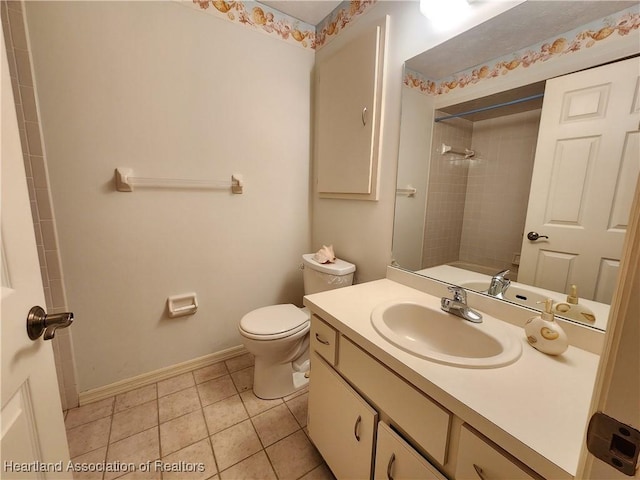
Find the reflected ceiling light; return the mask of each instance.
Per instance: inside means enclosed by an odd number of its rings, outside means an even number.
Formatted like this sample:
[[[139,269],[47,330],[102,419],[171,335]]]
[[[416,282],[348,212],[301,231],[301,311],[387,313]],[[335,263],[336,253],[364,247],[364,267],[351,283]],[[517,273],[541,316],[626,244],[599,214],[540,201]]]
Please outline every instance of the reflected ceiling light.
[[[431,21],[434,26],[441,28],[446,28],[454,25],[465,19],[470,10],[469,5],[469,0],[420,0],[420,12]]]

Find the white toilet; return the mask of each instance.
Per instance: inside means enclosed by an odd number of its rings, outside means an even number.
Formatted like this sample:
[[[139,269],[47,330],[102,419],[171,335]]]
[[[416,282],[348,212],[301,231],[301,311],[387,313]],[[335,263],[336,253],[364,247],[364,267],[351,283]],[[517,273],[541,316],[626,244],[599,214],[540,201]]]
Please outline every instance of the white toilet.
[[[284,397],[305,386],[309,382],[305,374],[309,369],[309,336],[310,322],[309,313],[306,308],[299,308],[292,304],[281,304],[256,309],[244,315],[240,321],[239,328],[243,343],[247,350],[255,356],[254,381],[253,389],[256,396],[263,399],[272,399]],[[330,264],[321,264],[312,259],[315,254],[303,254],[303,277],[305,295],[352,285],[355,265],[339,259]]]

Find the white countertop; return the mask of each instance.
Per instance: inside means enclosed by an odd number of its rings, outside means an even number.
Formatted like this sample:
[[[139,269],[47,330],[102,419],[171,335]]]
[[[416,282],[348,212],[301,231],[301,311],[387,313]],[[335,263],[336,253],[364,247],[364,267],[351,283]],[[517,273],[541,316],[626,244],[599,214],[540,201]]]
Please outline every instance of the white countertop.
[[[389,343],[374,330],[370,320],[372,308],[383,302],[396,299],[413,299],[432,303],[436,309],[441,305],[439,298],[388,279],[366,283],[306,296],[304,302],[311,310],[398,374],[538,472],[548,478],[569,478],[575,476],[587,421],[599,356],[572,346],[562,355],[555,357],[543,354],[527,344],[523,329],[506,322],[504,326],[522,338],[523,352],[519,360],[505,367],[485,369],[472,369],[444,365],[417,357]]]

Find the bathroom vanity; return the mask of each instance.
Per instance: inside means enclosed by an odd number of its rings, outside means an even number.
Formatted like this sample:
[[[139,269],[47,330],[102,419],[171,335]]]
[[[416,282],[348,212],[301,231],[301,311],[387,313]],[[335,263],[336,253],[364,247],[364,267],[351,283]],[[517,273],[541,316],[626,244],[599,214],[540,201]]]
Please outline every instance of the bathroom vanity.
[[[469,292],[468,304],[493,320],[499,319],[505,332],[523,344],[518,360],[496,368],[475,368],[446,364],[418,356],[384,338],[372,324],[371,313],[381,304],[408,301],[439,307],[440,297],[449,296],[446,285],[405,272],[390,268],[386,279],[307,296],[304,302],[311,312],[311,369],[308,422],[310,437],[335,475],[339,478],[505,479],[570,479],[575,477],[586,426],[602,341],[600,331],[563,322],[572,344],[565,353],[556,357],[548,356],[528,346],[522,326],[535,312]],[[461,321],[459,317],[451,316],[451,321]]]

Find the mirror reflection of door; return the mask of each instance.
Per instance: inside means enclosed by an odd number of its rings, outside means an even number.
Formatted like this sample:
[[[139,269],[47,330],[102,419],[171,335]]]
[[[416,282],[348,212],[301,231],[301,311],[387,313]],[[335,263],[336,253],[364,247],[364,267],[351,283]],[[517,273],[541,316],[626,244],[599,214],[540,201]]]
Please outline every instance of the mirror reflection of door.
[[[518,281],[554,291],[567,292],[572,284],[577,284],[580,297],[610,304],[616,282],[632,198],[640,169],[639,131],[640,101],[638,97],[640,61],[638,57],[549,80],[546,86],[522,247]],[[550,237],[531,241],[525,234],[530,231]]]

